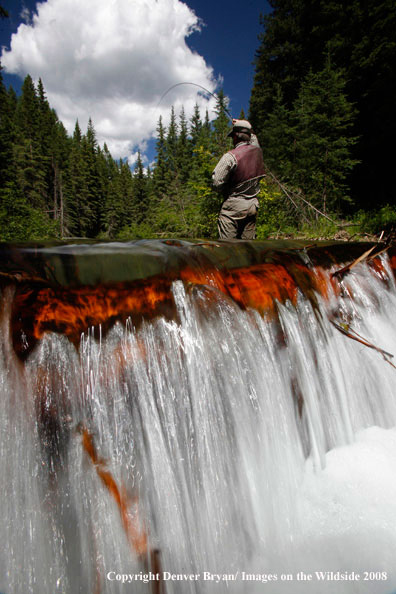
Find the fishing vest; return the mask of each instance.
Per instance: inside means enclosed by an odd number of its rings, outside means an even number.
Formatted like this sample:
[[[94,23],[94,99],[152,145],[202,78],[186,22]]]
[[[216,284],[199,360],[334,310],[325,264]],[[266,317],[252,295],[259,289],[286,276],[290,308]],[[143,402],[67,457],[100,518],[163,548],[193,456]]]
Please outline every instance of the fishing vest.
[[[230,181],[233,186],[237,186],[241,183],[252,179],[264,177],[265,173],[262,152],[260,147],[249,144],[242,144],[229,152],[235,157],[238,166],[234,169],[232,177]]]

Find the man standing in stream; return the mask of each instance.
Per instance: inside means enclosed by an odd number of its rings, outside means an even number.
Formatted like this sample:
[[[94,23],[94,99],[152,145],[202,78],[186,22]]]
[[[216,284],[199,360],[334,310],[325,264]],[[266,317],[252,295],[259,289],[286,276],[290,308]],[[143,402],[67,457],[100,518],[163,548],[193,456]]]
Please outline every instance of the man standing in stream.
[[[260,189],[260,180],[265,174],[262,152],[257,139],[253,132],[251,124],[247,121],[234,119],[232,129],[228,136],[233,140],[234,148],[223,155],[212,173],[212,182],[215,189],[223,194],[224,198],[218,220],[218,230],[220,239],[255,239],[256,219],[258,207],[258,196]]]

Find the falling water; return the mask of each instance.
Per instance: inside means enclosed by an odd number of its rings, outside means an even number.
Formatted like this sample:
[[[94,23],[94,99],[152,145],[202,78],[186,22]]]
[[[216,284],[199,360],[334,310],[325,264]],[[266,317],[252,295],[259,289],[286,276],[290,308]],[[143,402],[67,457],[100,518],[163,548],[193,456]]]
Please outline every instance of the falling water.
[[[5,594],[154,593],[155,580],[144,583],[143,577],[156,577],[149,560],[144,562],[128,541],[119,503],[101,478],[97,468],[105,469],[129,504],[129,518],[148,539],[148,551],[158,551],[163,593],[241,592],[390,594],[396,590],[396,428],[395,369],[383,351],[396,354],[396,289],[386,253],[381,257],[381,271],[361,262],[344,277],[338,295],[329,282],[327,299],[317,293],[314,303],[300,292],[296,303],[277,302],[277,317],[242,308],[213,286],[173,281],[171,289],[175,308],[174,317],[159,316],[136,325],[130,320],[115,323],[106,334],[96,325],[82,335],[78,349],[62,333],[46,332],[24,363],[16,356],[12,343],[10,323],[15,287],[3,287],[0,374],[0,475],[3,483],[0,504],[0,591]],[[92,437],[100,463],[94,464],[81,440],[84,431]],[[341,321],[371,344],[384,350],[373,349],[340,332]]]

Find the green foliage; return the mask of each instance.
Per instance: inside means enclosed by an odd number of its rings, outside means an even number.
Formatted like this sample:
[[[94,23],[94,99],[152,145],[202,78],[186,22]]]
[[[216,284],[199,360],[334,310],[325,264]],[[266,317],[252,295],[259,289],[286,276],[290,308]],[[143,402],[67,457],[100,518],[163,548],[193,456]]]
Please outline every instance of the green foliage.
[[[290,176],[298,156],[290,139],[298,107],[310,95],[307,136],[316,135],[314,146],[316,152],[319,138],[329,139],[329,130],[322,130],[313,103],[315,86],[317,100],[325,105],[320,83],[332,90],[331,102],[342,114],[341,103],[346,106],[348,116],[342,125],[334,130],[340,142],[335,154],[326,164],[327,171],[337,169],[333,188],[326,172],[326,184],[330,194],[329,208],[335,203],[346,211],[352,210],[346,198],[350,195],[357,207],[369,207],[374,194],[379,205],[389,202],[390,195],[395,202],[393,187],[393,153],[388,148],[393,145],[396,134],[396,120],[394,116],[396,85],[396,44],[395,40],[396,20],[396,4],[387,0],[368,2],[353,0],[342,5],[337,0],[269,0],[274,11],[262,18],[263,29],[255,62],[256,70],[250,105],[250,119],[260,139],[268,162],[271,154],[279,153],[280,162],[273,156],[272,164],[280,174]],[[313,185],[314,200],[319,201],[320,189],[324,184],[323,162],[320,170],[318,159],[312,175],[312,162],[306,161],[306,173],[302,172],[304,153],[310,153],[306,142],[306,151],[302,151],[297,178],[301,184]],[[340,163],[344,149],[347,153],[347,166],[341,172]],[[326,72],[327,55],[331,56],[332,72]],[[327,124],[336,119],[330,108],[327,113]],[[280,146],[276,143],[276,132]],[[333,146],[336,139],[333,133]]]
[[[134,197],[133,204],[133,209],[131,209],[132,218],[139,226],[144,220],[144,213],[149,210],[148,195],[148,181],[144,173],[140,151],[139,150],[133,180]]]
[[[294,155],[290,173],[290,181],[295,185],[302,188],[303,192],[309,196],[310,202],[324,211],[340,208],[342,201],[348,201],[346,180],[357,161],[351,157],[351,150],[357,139],[349,134],[353,123],[354,111],[344,92],[345,80],[341,71],[333,69],[328,56],[323,69],[318,73],[309,72],[302,82],[299,94],[295,102],[291,117],[294,122],[293,132],[294,140]]]
[[[228,101],[222,89],[218,92],[215,110],[216,116],[217,116],[213,122],[213,143],[212,148],[214,156],[219,158],[231,148],[231,141],[227,136],[231,128],[229,118],[227,114]]]
[[[152,226],[148,222],[144,222],[139,224],[133,223],[128,226],[122,228],[115,237],[116,239],[121,241],[135,239],[147,239],[152,238],[153,234]]]
[[[299,237],[306,239],[317,239],[321,240],[326,239],[331,239],[338,238],[339,227],[324,217],[318,216],[317,218],[309,223],[305,223],[299,226],[298,232],[295,234]],[[334,221],[336,217],[335,213],[331,213]]]
[[[275,236],[281,231],[286,234],[296,227],[296,220],[286,211],[284,203],[284,198],[282,193],[277,185],[266,178],[260,181],[259,208],[257,217],[256,236],[259,239],[264,239]]]
[[[167,178],[167,161],[165,137],[165,130],[162,123],[162,116],[160,116],[157,128],[156,157],[153,175],[153,188],[154,194],[158,199],[166,193],[167,185],[166,176]]]
[[[0,241],[16,241],[34,240],[59,236],[59,226],[57,222],[49,219],[45,214],[29,205],[23,197],[12,191],[12,187],[8,187],[0,191]]]
[[[10,164],[13,158],[13,142],[15,134],[12,118],[12,103],[10,98],[4,85],[1,73],[1,66],[0,69],[0,187],[4,188],[5,185],[11,178]]]
[[[396,207],[388,204],[377,211],[359,211],[354,219],[360,229],[360,233],[378,234],[384,231],[396,230]]]

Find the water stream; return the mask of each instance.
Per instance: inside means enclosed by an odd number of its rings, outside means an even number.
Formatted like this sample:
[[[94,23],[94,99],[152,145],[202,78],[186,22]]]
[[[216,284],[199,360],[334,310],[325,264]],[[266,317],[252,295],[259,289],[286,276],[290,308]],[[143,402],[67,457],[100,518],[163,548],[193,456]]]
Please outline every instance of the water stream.
[[[341,281],[342,291],[337,294],[329,282],[327,299],[317,293],[315,304],[299,292],[297,302],[276,303],[277,319],[250,308],[242,310],[232,299],[209,284],[189,284],[175,278],[170,287],[177,315],[172,318],[160,316],[138,323],[118,321],[105,334],[99,325],[82,334],[79,349],[61,333],[47,332],[23,363],[13,349],[10,323],[15,287],[2,288],[0,364],[0,536],[0,592],[7,594],[152,593],[155,589],[153,567],[135,552],[128,539],[119,505],[98,472],[98,466],[110,474],[129,507],[129,519],[149,538],[148,551],[157,551],[165,594],[245,593],[390,594],[396,590],[396,372],[390,357],[341,333],[334,319],[387,352],[396,355],[396,289],[387,254],[381,256],[381,271],[361,262]],[[94,464],[82,444],[84,431],[92,437],[100,463]]]

